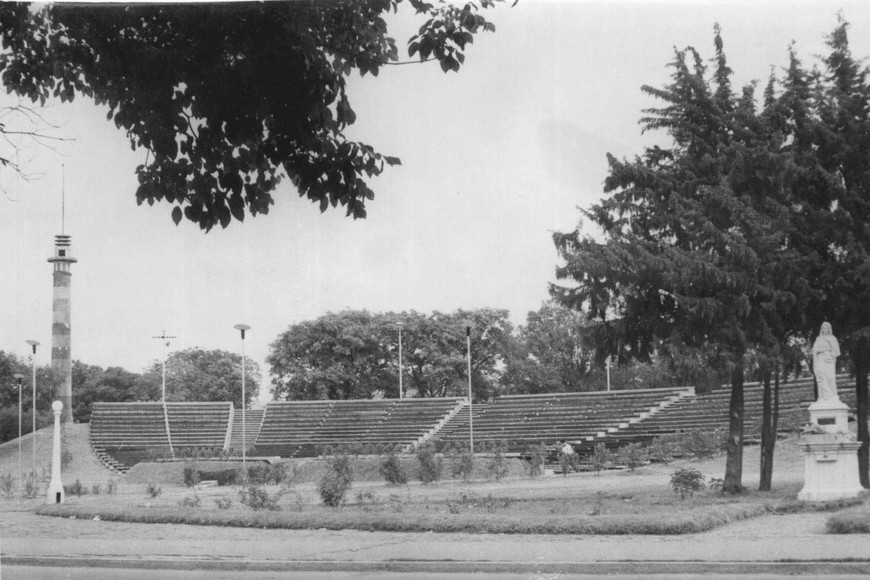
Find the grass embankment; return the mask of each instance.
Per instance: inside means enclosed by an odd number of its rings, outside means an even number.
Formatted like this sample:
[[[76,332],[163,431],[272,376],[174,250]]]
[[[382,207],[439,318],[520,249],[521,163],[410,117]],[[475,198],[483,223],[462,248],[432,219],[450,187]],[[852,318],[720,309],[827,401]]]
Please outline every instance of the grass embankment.
[[[291,487],[279,500],[280,511],[255,511],[240,502],[241,487],[213,487],[197,490],[172,486],[156,497],[148,497],[144,486],[123,485],[120,493],[110,496],[67,496],[68,504],[37,507],[36,513],[58,517],[141,523],[180,523],[198,525],[284,529],[350,529],[368,531],[497,533],[512,534],[635,534],[668,535],[697,533],[758,515],[852,508],[863,500],[809,504],[795,500],[797,488],[791,485],[778,492],[748,492],[732,497],[708,489],[684,500],[669,490],[661,476],[621,473],[598,477],[586,474],[535,480],[521,479],[398,486],[364,485],[352,489],[341,508],[324,507],[313,484]],[[273,484],[266,488],[273,497],[281,489]],[[194,500],[198,507],[182,507]]]
[[[826,526],[829,533],[838,534],[870,534],[870,506],[864,505],[857,509],[835,514],[828,519]]]
[[[701,513],[577,516],[470,513],[455,514],[433,513],[370,513],[343,510],[299,512],[229,511],[189,508],[151,508],[111,506],[66,505],[39,507],[35,513],[60,517],[99,518],[105,521],[120,521],[132,523],[168,523],[233,527],[250,527],[278,529],[312,529],[415,532],[448,532],[522,534],[636,534],[669,535],[703,532],[725,524],[769,512],[766,505],[735,505],[714,507]]]

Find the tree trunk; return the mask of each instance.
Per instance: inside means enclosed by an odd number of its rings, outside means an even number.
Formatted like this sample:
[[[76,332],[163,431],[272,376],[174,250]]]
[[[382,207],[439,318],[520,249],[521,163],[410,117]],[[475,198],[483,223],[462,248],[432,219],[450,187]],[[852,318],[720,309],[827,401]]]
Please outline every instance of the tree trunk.
[[[862,444],[858,451],[859,476],[861,485],[866,488],[870,488],[870,435],[868,435],[868,354],[866,341],[860,340],[852,354],[856,380],[855,386],[856,392],[856,405],[857,435],[858,441]]]
[[[743,444],[744,426],[744,366],[743,355],[739,354],[735,359],[735,363],[731,379],[731,395],[729,409],[729,433],[726,446],[727,454],[725,475],[723,485],[723,491],[729,493],[739,493],[743,490],[742,485]]]
[[[773,450],[775,439],[775,431],[772,431],[773,416],[772,407],[771,378],[771,373],[765,372],[763,378],[763,401],[761,435],[760,462],[760,472],[759,491],[770,491],[771,487]]]

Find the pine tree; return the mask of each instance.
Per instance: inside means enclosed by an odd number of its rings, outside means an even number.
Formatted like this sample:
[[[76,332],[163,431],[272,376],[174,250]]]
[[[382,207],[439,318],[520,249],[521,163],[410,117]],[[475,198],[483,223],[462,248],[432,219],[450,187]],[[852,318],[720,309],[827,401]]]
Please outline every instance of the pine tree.
[[[669,148],[653,147],[631,163],[609,157],[610,173],[604,185],[608,196],[584,214],[605,233],[604,243],[582,236],[579,227],[573,232],[553,235],[564,265],[557,269],[558,279],[574,281],[575,285],[553,288],[553,296],[565,305],[582,310],[613,328],[614,341],[606,347],[621,360],[649,357],[652,353],[703,353],[710,364],[728,368],[731,378],[730,417],[724,490],[737,493],[742,488],[743,388],[747,353],[753,349],[773,349],[786,326],[787,313],[797,305],[794,273],[798,255],[789,245],[789,191],[784,181],[788,171],[788,156],[782,152],[782,139],[755,113],[751,86],[738,98],[730,90],[728,69],[718,28],[716,32],[715,90],[706,77],[706,67],[694,48],[675,53],[673,82],[663,90],[644,86],[643,91],[665,102],[664,107],[645,110],[644,130],[664,129],[674,142]]]
[[[806,200],[814,213],[813,227],[819,262],[817,278],[824,294],[810,330],[817,332],[823,317],[831,322],[851,360],[856,377],[858,438],[862,445],[858,453],[861,484],[870,488],[870,436],[868,432],[868,387],[867,374],[870,369],[870,317],[865,306],[870,300],[870,171],[870,87],[867,82],[867,72],[851,55],[848,40],[848,23],[840,17],[837,26],[828,38],[829,53],[824,59],[825,71],[814,97],[817,102],[817,118],[812,145],[817,162],[816,178],[810,181]]]

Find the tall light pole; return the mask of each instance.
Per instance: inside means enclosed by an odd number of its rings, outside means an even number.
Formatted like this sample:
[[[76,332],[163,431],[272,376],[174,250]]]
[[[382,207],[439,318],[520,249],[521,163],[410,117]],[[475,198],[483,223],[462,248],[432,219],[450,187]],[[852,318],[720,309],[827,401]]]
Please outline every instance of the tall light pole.
[[[172,339],[177,338],[174,336],[167,336],[165,329],[160,336],[155,336],[152,338],[161,340],[161,342],[165,341],[165,347],[162,359],[162,400],[165,407],[166,401],[165,393],[166,391],[166,361],[168,357],[168,350]]]
[[[403,376],[402,353],[402,336],[403,322],[399,321],[397,324],[398,334],[398,345],[399,379],[399,398],[402,399],[403,397]]]
[[[172,443],[169,420],[168,417],[168,410],[166,404],[166,361],[168,357],[168,351],[171,340],[175,338],[175,336],[167,336],[165,329],[160,336],[155,336],[152,338],[165,341],[165,347],[162,359],[162,403],[164,418],[165,428],[169,445],[171,456],[174,457],[174,447]]]
[[[468,383],[469,415],[469,424],[470,450],[473,455],[474,452],[473,421],[473,407],[472,384],[471,359],[471,346],[470,333],[474,325],[472,321],[468,320],[463,322],[466,331],[467,345],[467,361]]]
[[[246,474],[246,421],[245,417],[246,413],[246,400],[245,377],[246,373],[245,362],[245,332],[250,329],[250,326],[243,324],[238,324],[233,327],[240,331],[242,343],[242,439],[243,447],[242,451],[243,459],[243,470]]]
[[[609,393],[610,390],[610,374],[611,358],[612,357],[608,356],[605,361],[606,369],[606,388]]]
[[[22,387],[22,383],[25,376],[17,372],[14,376],[17,380],[19,394],[18,417],[18,458],[19,478],[23,483],[22,460]]]
[[[32,443],[32,469],[31,473],[34,477],[36,473],[36,444],[37,440],[36,427],[36,414],[37,410],[36,403],[37,397],[35,359],[36,350],[40,343],[34,340],[28,340],[25,342],[32,347],[32,355],[31,359],[32,373],[32,431],[31,435]]]

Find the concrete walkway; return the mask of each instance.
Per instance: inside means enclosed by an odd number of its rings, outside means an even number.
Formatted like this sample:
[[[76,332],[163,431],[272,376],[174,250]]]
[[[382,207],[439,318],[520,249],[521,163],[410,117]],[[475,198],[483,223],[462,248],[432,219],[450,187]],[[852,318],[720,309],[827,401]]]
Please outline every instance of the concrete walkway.
[[[703,534],[676,536],[557,536],[275,530],[224,528],[163,524],[140,525],[112,522],[71,520],[39,516],[23,511],[4,511],[0,540],[0,566],[61,566],[193,570],[304,571],[362,572],[367,571],[432,573],[579,574],[684,574],[743,575],[776,574],[819,575],[833,574],[870,576],[870,535],[829,535],[823,529],[829,514],[819,513],[760,517],[735,523]]]

